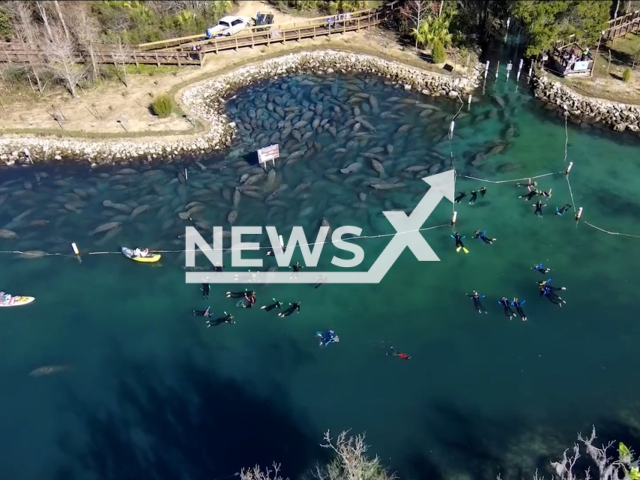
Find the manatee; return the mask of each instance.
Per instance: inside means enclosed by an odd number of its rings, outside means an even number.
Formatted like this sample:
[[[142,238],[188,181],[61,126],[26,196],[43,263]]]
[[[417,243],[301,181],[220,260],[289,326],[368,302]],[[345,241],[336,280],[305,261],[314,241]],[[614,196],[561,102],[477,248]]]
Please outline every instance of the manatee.
[[[347,166],[347,167],[340,169],[340,172],[344,174],[348,174],[359,170],[362,166],[359,162],[354,162]]]
[[[386,190],[404,187],[406,185],[403,183],[400,182],[396,183],[379,183],[371,184],[370,186],[375,189],[378,190]]]
[[[233,195],[232,203],[234,207],[237,207],[240,202],[242,196],[239,190],[236,188]]]
[[[227,222],[228,220],[229,224],[233,225],[237,219],[238,215],[238,213],[236,210],[232,210],[227,217]]]
[[[12,239],[17,238],[17,234],[13,231],[8,229],[0,229],[0,238],[5,239]]]
[[[47,253],[43,251],[35,250],[29,250],[31,251],[26,251],[19,254],[19,258],[28,259],[34,259],[41,258],[47,255]]]
[[[375,159],[370,160],[372,164],[372,168],[378,173],[381,178],[385,177],[386,175],[383,165],[378,161]]]
[[[130,218],[133,219],[144,212],[148,210],[149,210],[150,206],[148,205],[143,205],[136,207],[132,212]]]

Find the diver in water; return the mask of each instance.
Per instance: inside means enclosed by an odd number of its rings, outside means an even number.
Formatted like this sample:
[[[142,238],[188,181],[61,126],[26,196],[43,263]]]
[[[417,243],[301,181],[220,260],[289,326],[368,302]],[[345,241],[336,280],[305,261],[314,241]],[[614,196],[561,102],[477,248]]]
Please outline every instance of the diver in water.
[[[252,292],[245,292],[244,298],[245,302],[242,305],[243,308],[252,308],[255,303],[257,299],[255,293],[251,291]]]
[[[411,357],[404,353],[400,352],[396,352],[393,346],[391,346],[389,350],[386,354],[388,356],[395,356],[407,361],[411,359]]]
[[[214,264],[214,271],[217,272],[222,272],[224,267],[221,265],[216,264],[215,266]]]
[[[556,206],[556,215],[561,216],[572,207],[570,204],[565,204],[562,208],[558,209]]]
[[[317,289],[321,287],[324,283],[326,283],[327,278],[323,275],[321,275],[317,277],[318,283],[314,285],[314,288]]]
[[[509,317],[510,321],[513,317],[517,316],[516,315],[511,308],[510,303],[507,297],[502,297],[500,301],[498,301],[499,304],[503,306],[505,315]]]
[[[546,206],[546,204],[544,204],[540,201],[538,201],[532,206],[535,207],[534,214],[538,216],[538,217],[542,217],[542,207]]]
[[[270,304],[271,305],[262,306],[261,309],[267,311],[267,312],[272,310],[276,308],[281,309],[283,304],[283,303],[273,298],[274,303]]]
[[[486,191],[487,190],[486,187],[482,186],[480,190],[481,198],[484,198]]]
[[[225,312],[224,311],[224,316],[217,319],[213,321],[209,320],[206,322],[208,327],[214,326],[218,326],[224,323],[235,324],[234,316]]]
[[[455,241],[456,252],[458,252],[462,249],[465,253],[468,253],[468,250],[464,245],[462,241],[463,236],[462,238],[457,232],[453,232],[455,233],[451,236]]]
[[[295,303],[290,303],[288,308],[285,311],[278,313],[279,318],[280,317],[286,317],[294,313],[299,313],[300,311],[300,306],[301,302],[293,302]]]
[[[484,307],[482,305],[480,300],[481,298],[485,298],[485,295],[482,295],[478,293],[478,292],[474,290],[472,294],[467,294],[467,296],[473,300],[474,307],[478,313],[483,313],[487,314],[488,313]]]
[[[553,303],[561,307],[567,303],[560,296],[555,293],[555,291],[562,290],[566,290],[566,287],[554,287],[548,284],[552,279],[549,279],[545,281],[539,281],[538,283],[540,294],[540,296],[546,296]]]
[[[541,262],[540,264],[534,265],[533,269],[543,274],[545,274],[551,271],[551,269],[549,268],[545,268]]]
[[[519,198],[526,198],[527,201],[531,201],[534,196],[538,195],[538,193],[539,191],[535,189],[531,189],[526,195],[520,195]]]
[[[476,231],[473,238],[482,240],[484,243],[491,244],[497,239],[493,238],[486,237],[486,230],[484,231]]]
[[[460,203],[463,198],[466,197],[466,193],[464,192],[458,192],[458,196],[456,196],[454,200],[456,203]]]
[[[476,204],[475,203],[477,199],[477,192],[476,190],[472,190],[471,193],[471,197],[469,202],[469,206],[470,205]]]
[[[531,190],[533,186],[535,190],[535,187],[537,187],[537,181],[531,182],[531,179],[529,179],[527,184],[522,183],[518,183],[517,182],[516,187],[525,187]]]
[[[226,297],[229,298],[242,298],[249,299],[246,297],[250,297],[255,296],[255,292],[246,290],[243,292],[226,292]]]
[[[290,267],[294,273],[296,273],[300,271],[303,267],[299,262],[297,262],[292,266]]]
[[[210,318],[212,317],[212,313],[210,311],[210,306],[208,306],[206,310],[202,311],[203,310],[193,310],[193,315],[196,316],[202,316]]]
[[[520,316],[523,321],[527,321],[527,317],[522,307],[522,306],[525,302],[525,300],[521,301],[519,301],[517,297],[514,297],[513,302],[512,300],[511,305],[515,307],[517,312]]]
[[[329,330],[325,332],[316,332],[316,337],[321,338],[319,343],[320,347],[325,347],[333,343],[337,343],[340,341],[339,336],[335,334],[334,330]]]
[[[208,280],[208,276],[207,278],[203,279],[202,287],[201,288],[203,295],[203,299],[208,299],[210,292],[210,284],[205,281]]]
[[[552,194],[552,190],[551,188],[548,192],[540,191],[537,193],[547,199],[551,198]]]

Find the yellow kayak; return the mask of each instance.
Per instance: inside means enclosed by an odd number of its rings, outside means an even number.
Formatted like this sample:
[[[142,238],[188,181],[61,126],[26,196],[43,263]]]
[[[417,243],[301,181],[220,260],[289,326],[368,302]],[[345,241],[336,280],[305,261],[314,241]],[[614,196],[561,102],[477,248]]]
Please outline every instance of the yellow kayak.
[[[8,300],[4,299],[0,299],[0,307],[8,307],[21,306],[26,305],[32,303],[35,299],[34,297],[26,296],[11,296]]]
[[[137,262],[144,263],[156,263],[161,259],[161,255],[156,253],[154,254],[149,253],[145,256],[136,256],[134,250],[130,249],[126,247],[121,247],[121,251],[125,257]]]

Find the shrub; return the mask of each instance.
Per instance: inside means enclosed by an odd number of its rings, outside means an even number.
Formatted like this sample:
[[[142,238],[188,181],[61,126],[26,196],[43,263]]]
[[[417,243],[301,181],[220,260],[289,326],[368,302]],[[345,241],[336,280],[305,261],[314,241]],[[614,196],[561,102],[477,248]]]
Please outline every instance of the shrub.
[[[622,75],[622,79],[624,82],[628,82],[631,81],[632,77],[632,73],[630,69],[628,68],[627,68],[623,71]]]
[[[169,116],[172,112],[175,104],[172,98],[167,94],[162,94],[154,99],[151,105],[151,108],[154,114],[161,118],[165,118]]]
[[[437,41],[432,44],[432,58],[434,63],[437,64],[444,63],[446,60],[446,52],[444,47],[441,42]]]

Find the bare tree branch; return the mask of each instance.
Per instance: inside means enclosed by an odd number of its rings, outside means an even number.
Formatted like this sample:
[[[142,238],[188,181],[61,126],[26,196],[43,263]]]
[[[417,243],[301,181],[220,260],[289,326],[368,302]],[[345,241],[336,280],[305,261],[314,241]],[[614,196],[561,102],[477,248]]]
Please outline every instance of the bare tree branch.
[[[127,69],[128,61],[132,54],[130,47],[124,42],[123,42],[122,38],[118,38],[118,42],[114,45],[113,56],[114,65],[122,72],[121,80],[128,89],[128,80]]]
[[[79,82],[84,76],[87,70],[85,66],[76,64],[76,52],[72,40],[68,39],[60,28],[56,27],[51,30],[52,39],[45,44],[45,55],[47,59],[47,63],[46,67],[51,73],[62,81],[72,97],[77,98],[76,88]]]

